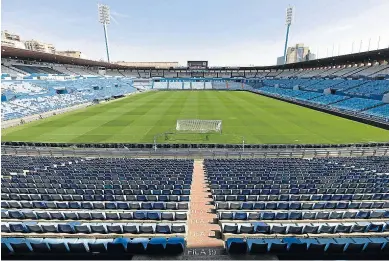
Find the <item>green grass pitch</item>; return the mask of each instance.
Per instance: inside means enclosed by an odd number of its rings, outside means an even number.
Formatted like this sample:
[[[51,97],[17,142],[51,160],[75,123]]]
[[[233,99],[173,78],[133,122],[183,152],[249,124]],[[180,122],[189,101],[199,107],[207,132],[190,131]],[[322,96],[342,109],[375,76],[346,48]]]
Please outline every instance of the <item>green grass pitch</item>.
[[[161,91],[139,94],[135,95],[112,102],[102,104],[56,116],[8,129],[2,130],[2,141],[58,142],[89,143],[152,143],[154,135],[175,129],[176,119],[199,119],[222,120],[223,128],[223,134],[209,134],[208,138],[203,135],[173,135],[158,138],[158,143],[242,143],[242,135],[246,143],[255,144],[295,144],[318,143],[348,143],[389,141],[389,131],[284,102],[247,92],[217,91]]]

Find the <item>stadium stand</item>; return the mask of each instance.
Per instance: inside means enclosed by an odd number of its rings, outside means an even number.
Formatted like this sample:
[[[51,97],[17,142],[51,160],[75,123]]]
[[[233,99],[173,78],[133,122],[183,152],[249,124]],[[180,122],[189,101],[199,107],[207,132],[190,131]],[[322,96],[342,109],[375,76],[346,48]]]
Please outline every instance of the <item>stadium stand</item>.
[[[361,111],[369,109],[375,107],[379,105],[383,105],[381,101],[373,100],[358,98],[352,98],[345,100],[333,104],[330,106],[335,107],[340,109],[344,109],[352,111]]]
[[[344,91],[345,94],[350,95],[354,95],[363,96],[369,98],[374,98],[374,96],[381,98],[383,97],[381,96],[389,92],[389,81],[387,80],[372,81],[370,80],[356,87],[348,88]]]
[[[45,89],[33,83],[29,82],[2,82],[1,86],[2,90],[11,93],[15,95],[26,94],[34,95],[42,93],[45,93],[46,91]]]
[[[25,72],[31,74],[37,74],[41,73],[46,74],[61,74],[61,72],[60,72],[48,67],[35,66],[17,65],[13,65],[13,67],[17,68],[24,71]]]
[[[363,113],[365,113],[369,115],[377,116],[378,117],[382,117],[388,119],[389,119],[389,104],[384,104],[386,105],[379,106],[368,110]]]
[[[126,104],[126,100],[94,108],[108,108],[107,121],[99,123],[100,115],[91,110],[60,122],[41,122],[51,136],[44,141],[37,125],[12,129],[2,144],[1,169],[1,238],[3,259],[160,259],[270,259],[274,260],[313,259],[317,260],[388,259],[389,248],[389,145],[385,129],[389,129],[389,48],[275,66],[221,67],[200,68],[184,67],[159,68],[133,67],[2,46],[1,122],[24,124],[28,118],[51,115],[77,107],[88,106],[144,91],[176,90],[195,91],[192,99],[181,98],[173,99],[165,92],[145,94],[145,100],[139,95]],[[200,119],[185,120],[197,123],[206,116],[220,123],[215,143],[209,139],[208,128],[194,125],[195,133],[182,133],[172,138],[177,115],[184,118],[194,115]],[[138,140],[145,143],[112,143],[111,133],[118,133],[120,142],[126,142],[135,132],[155,135],[159,126],[167,127],[158,134],[162,142],[139,136]],[[361,124],[354,125],[358,131],[344,127],[349,121],[337,118],[332,123],[324,113],[310,114],[309,108],[373,125],[377,128]],[[339,133],[351,137],[359,131],[365,143],[336,144],[355,141],[336,137]],[[340,128],[330,133],[334,138],[321,137],[326,125],[336,125],[338,119]],[[223,90],[211,98],[198,91],[203,90]],[[70,127],[79,120],[81,132],[74,136]],[[319,133],[311,126],[315,121],[311,115],[318,115],[317,125],[323,132]],[[270,132],[256,131],[261,119]],[[302,136],[313,136],[313,144],[303,144]],[[289,111],[283,106],[307,112],[306,116]],[[236,95],[240,90],[271,97],[260,97],[247,93]],[[219,117],[221,109],[226,116],[223,120],[223,134]],[[37,137],[18,135],[24,129]],[[70,138],[62,143],[54,139],[60,136]],[[372,131],[372,142],[365,136],[368,129]],[[319,137],[331,144],[316,144]],[[206,106],[212,101],[216,104],[211,111]],[[83,120],[85,115],[92,116],[87,125]],[[96,145],[87,139],[97,135]],[[241,138],[238,128],[248,131]],[[307,118],[304,125],[299,123],[299,118]],[[249,131],[260,138],[247,137]],[[154,94],[162,94],[163,98],[152,98]],[[274,99],[297,104],[293,106]],[[263,101],[277,102],[270,106]],[[143,128],[131,130],[130,125]],[[227,128],[234,125],[236,133]],[[275,121],[284,117],[276,127]],[[290,143],[284,136],[293,137]]]
[[[334,103],[351,98],[347,96],[335,95],[328,94],[330,95],[325,95],[314,98],[313,98],[309,101],[316,103],[324,105],[328,105]]]
[[[30,115],[36,114],[40,114],[46,112],[57,110],[62,108],[69,107],[88,102],[88,100],[84,98],[82,94],[78,93],[73,94],[67,94],[52,96],[46,96],[34,98],[15,99],[15,100],[1,103],[2,115],[5,119],[9,120],[24,117]]]
[[[65,257],[97,255],[105,255],[121,257],[129,255],[182,255],[187,247],[189,210],[194,160],[61,157],[19,156],[2,155],[1,207],[2,257],[42,257],[61,254]],[[383,257],[388,250],[389,216],[389,157],[381,156],[365,157],[339,157],[306,159],[296,158],[239,159],[204,159],[204,169],[207,185],[210,189],[225,250],[231,255],[259,255],[268,254],[284,257],[316,258],[325,254],[326,258],[335,257]]]
[[[125,70],[123,73],[124,76],[127,77],[138,78],[140,77],[138,71],[136,70]]]
[[[86,79],[80,79],[64,81],[47,81],[21,82],[2,82],[2,94],[9,98],[1,103],[2,115],[2,120],[10,120],[24,117],[35,114],[39,114],[98,100],[103,100],[128,94],[136,91],[131,81],[125,80],[98,78],[90,78]],[[57,90],[61,91],[58,94]]]
[[[92,252],[96,249],[105,252],[114,252],[120,248],[120,253],[139,254],[177,254],[183,252],[185,245],[186,224],[188,212],[188,205],[193,169],[193,160],[161,160],[157,159],[147,160],[108,158],[86,159],[82,158],[22,157],[6,156],[2,155],[2,227],[2,249],[9,253],[15,254],[19,253],[30,254],[54,251],[58,249],[65,253]]]
[[[3,65],[1,67],[1,72],[5,74],[9,74],[10,76],[17,77],[17,75],[25,75],[28,73],[22,73],[14,69],[7,67]]]
[[[388,246],[386,237],[389,226],[387,220],[389,213],[386,209],[388,205],[388,157],[362,157],[358,158],[302,159],[268,159],[232,160],[226,159],[210,160],[206,159],[204,163],[226,248],[230,254],[247,254],[272,253],[285,254],[300,253],[315,254],[358,253],[374,251],[387,251]]]
[[[385,70],[388,70],[389,66],[387,65],[382,65],[377,64],[369,66],[368,67],[361,71],[356,74],[358,75],[367,77],[366,76],[374,77],[381,74],[383,75],[385,74]]]

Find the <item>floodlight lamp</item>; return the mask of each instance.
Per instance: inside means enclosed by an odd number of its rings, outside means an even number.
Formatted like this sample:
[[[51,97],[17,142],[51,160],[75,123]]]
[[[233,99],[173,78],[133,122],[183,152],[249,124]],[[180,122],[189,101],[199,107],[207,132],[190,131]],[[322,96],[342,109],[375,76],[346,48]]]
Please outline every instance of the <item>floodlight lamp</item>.
[[[109,24],[110,22],[110,9],[109,7],[105,5],[99,4],[98,7],[99,22],[105,24]]]
[[[288,7],[286,10],[286,24],[289,25],[292,23],[293,17],[293,7]]]

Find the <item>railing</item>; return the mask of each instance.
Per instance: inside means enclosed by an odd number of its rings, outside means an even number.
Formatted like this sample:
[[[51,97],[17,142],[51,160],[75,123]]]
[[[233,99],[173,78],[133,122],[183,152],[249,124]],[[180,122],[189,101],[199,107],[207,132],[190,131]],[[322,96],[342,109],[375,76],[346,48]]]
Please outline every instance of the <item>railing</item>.
[[[209,158],[213,159],[222,158],[233,158],[237,159],[250,158],[317,158],[340,157],[380,156],[389,156],[389,146],[371,147],[355,147],[333,148],[280,148],[258,149],[251,149],[243,151],[236,151],[224,149],[160,149],[156,150],[150,149],[97,148],[80,148],[58,147],[37,147],[15,146],[2,146],[1,151],[2,155],[38,156],[69,157],[114,157],[137,158],[178,158],[201,159]]]

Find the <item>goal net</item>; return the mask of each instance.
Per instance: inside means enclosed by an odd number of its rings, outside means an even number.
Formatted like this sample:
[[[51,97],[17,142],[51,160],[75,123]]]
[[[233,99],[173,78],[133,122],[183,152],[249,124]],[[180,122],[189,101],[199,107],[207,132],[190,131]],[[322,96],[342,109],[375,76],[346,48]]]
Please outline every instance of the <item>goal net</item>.
[[[176,129],[177,132],[196,133],[214,133],[216,132],[221,133],[222,131],[222,121],[220,120],[206,120],[193,119],[189,120],[177,120]]]

